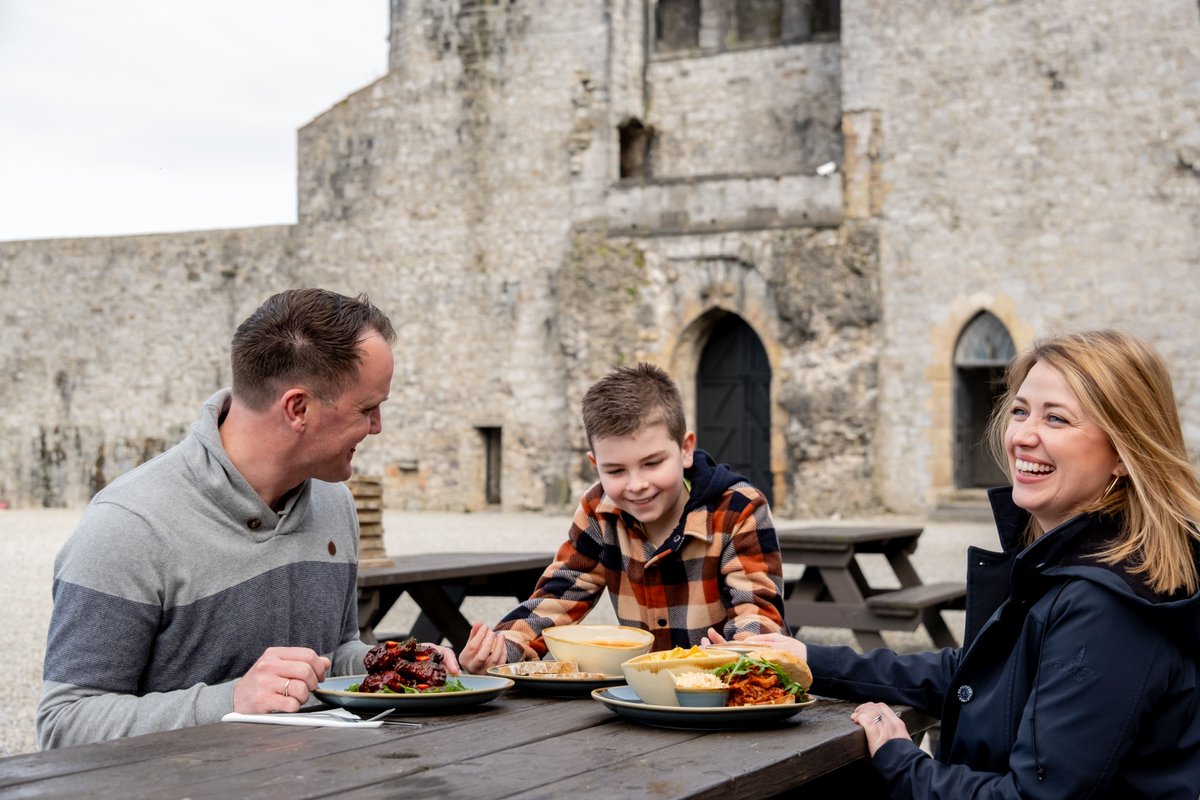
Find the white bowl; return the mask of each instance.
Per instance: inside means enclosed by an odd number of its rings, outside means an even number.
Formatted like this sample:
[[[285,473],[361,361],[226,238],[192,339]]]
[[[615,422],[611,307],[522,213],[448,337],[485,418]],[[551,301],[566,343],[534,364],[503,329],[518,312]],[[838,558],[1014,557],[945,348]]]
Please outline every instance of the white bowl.
[[[662,653],[650,653],[633,658],[620,665],[628,685],[633,688],[643,702],[649,705],[670,706],[679,706],[673,675],[696,671],[707,671],[738,660],[739,653],[729,650],[707,649],[701,657],[661,659]]]
[[[576,663],[580,671],[616,676],[622,675],[621,664],[633,657],[648,653],[654,641],[654,635],[647,631],[627,626],[578,624],[550,627],[542,631],[543,638],[551,654],[559,661],[572,661]]]

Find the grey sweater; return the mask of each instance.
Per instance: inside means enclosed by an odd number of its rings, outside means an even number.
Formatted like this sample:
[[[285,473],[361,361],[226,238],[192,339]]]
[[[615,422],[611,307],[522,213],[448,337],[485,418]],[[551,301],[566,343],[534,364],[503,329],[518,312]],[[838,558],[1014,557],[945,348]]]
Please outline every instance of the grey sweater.
[[[234,684],[269,646],[303,646],[333,659],[333,674],[359,674],[367,646],[358,640],[356,590],[357,516],[347,487],[310,479],[294,492],[283,511],[274,513],[234,468],[222,446],[217,424],[230,403],[227,389],[208,399],[190,435],[174,448],[119,478],[92,499],[79,525],[56,559],[53,586],[54,604],[43,670],[43,693],[37,712],[38,741],[46,749],[213,722],[231,710]]]

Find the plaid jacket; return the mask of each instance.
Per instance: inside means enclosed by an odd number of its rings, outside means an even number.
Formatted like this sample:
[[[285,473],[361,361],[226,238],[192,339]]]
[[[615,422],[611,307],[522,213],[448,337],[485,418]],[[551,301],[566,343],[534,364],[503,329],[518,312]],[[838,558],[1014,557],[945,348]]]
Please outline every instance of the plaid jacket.
[[[543,657],[547,651],[540,632],[547,627],[581,622],[608,588],[619,624],[650,630],[655,636],[653,651],[695,645],[711,626],[730,639],[768,632],[787,631],[783,618],[781,557],[766,496],[724,465],[717,465],[707,453],[697,449],[693,465],[684,475],[691,480],[691,494],[679,524],[663,545],[654,549],[636,518],[621,511],[597,483],[582,497],[567,539],[539,581],[531,598],[512,611],[495,627],[509,639],[509,661]]]

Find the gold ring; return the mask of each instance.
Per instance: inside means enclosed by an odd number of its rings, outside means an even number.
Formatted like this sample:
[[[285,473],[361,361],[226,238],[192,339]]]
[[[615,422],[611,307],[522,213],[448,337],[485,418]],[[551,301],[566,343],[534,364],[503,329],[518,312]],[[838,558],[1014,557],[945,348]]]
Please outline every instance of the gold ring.
[[[285,683],[282,694],[285,697],[289,697],[289,691],[290,679],[285,681]]]

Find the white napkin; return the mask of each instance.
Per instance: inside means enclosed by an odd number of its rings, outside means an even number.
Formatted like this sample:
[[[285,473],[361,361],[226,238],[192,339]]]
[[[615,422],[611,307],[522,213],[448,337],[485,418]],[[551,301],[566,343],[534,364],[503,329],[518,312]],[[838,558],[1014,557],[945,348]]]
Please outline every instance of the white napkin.
[[[383,720],[371,722],[364,721],[344,708],[338,708],[317,712],[303,712],[293,713],[281,712],[258,714],[247,714],[231,712],[222,717],[222,721],[233,722],[245,722],[290,725],[371,728],[379,727],[383,724]]]

